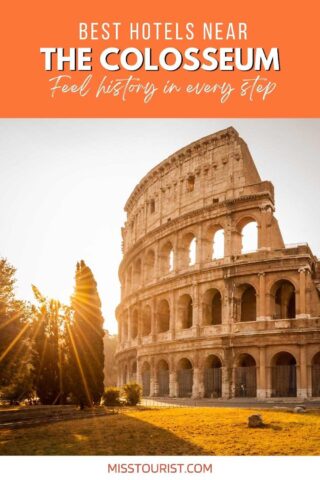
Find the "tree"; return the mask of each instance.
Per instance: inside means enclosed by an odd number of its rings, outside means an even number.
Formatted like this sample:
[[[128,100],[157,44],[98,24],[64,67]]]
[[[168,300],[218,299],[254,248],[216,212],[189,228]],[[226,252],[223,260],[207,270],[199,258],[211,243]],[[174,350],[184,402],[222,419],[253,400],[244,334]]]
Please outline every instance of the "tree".
[[[22,384],[27,382],[28,370],[27,366],[29,358],[29,351],[28,336],[30,328],[30,324],[28,320],[30,310],[25,302],[16,299],[14,290],[16,281],[15,278],[16,269],[4,258],[0,258],[0,389],[3,395],[10,391],[18,391],[17,396],[22,398],[24,394]]]
[[[100,401],[104,391],[104,353],[103,338],[104,334],[103,325],[104,321],[101,311],[101,304],[95,279],[89,267],[88,267],[83,260],[76,266],[75,285],[75,289],[71,304],[73,312],[73,317],[67,327],[69,351],[69,369],[71,386],[71,390],[81,407],[85,405],[90,406]]]
[[[64,403],[65,399],[65,378],[64,374],[66,361],[65,356],[64,327],[66,314],[68,307],[61,304],[58,300],[48,299],[42,295],[37,288],[33,286],[33,291],[39,306],[33,308],[33,354],[32,359],[35,390],[42,404],[49,404]]]

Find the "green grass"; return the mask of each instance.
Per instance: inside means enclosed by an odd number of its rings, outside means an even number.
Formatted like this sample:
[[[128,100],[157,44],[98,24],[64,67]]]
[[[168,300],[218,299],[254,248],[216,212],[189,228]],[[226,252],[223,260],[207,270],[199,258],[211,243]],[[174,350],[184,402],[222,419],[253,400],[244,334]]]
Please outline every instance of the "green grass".
[[[103,417],[68,421],[28,428],[13,430],[0,430],[0,450],[3,455],[211,455],[320,455],[320,412],[309,412],[305,414],[296,414],[288,412],[270,411],[262,411],[262,417],[267,426],[262,429],[248,429],[247,424],[247,417],[254,412],[248,409],[224,408],[192,408],[140,409],[124,409],[121,413]]]

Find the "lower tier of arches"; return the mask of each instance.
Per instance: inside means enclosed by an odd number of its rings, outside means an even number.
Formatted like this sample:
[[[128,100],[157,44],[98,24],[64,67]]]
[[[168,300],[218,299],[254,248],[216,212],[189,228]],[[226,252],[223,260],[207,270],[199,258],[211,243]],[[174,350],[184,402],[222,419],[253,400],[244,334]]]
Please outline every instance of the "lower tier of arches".
[[[219,355],[211,354],[196,361],[190,356],[181,354],[176,358],[167,358],[148,357],[125,361],[119,366],[118,386],[133,381],[142,384],[143,396],[193,398],[286,398],[290,397],[305,398],[320,398],[320,351],[313,355],[310,362],[304,362],[304,354],[298,360],[295,355],[285,350],[281,350],[271,356],[268,363],[264,363],[264,357],[260,355],[258,361],[249,353],[242,352],[230,359],[221,359]]]

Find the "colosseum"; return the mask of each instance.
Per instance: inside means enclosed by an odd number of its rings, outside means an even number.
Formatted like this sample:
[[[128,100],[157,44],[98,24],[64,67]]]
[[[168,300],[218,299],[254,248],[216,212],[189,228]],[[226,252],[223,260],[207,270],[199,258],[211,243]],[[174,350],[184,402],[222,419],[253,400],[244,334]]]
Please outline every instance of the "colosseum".
[[[121,302],[116,311],[119,331],[119,344],[116,356],[119,386],[133,380],[142,384],[144,396],[163,397],[221,398],[254,397],[258,399],[292,397],[302,399],[320,397],[320,263],[307,244],[285,245],[275,215],[274,189],[271,181],[262,181],[246,144],[234,128],[229,128],[201,139],[183,148],[152,169],[135,188],[125,206],[127,220],[122,230],[123,258],[119,268],[121,287]],[[252,248],[248,249],[248,235]]]

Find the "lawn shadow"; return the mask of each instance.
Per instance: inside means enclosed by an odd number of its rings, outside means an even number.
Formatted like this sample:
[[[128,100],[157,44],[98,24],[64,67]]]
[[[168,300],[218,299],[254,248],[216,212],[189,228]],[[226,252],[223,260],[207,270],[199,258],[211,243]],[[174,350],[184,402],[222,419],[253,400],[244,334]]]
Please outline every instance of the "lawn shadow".
[[[152,424],[146,421],[135,418],[122,411],[121,413],[107,416],[73,421],[65,421],[32,427],[7,430],[0,430],[1,455],[169,455],[207,455],[212,453],[164,428]]]
[[[123,412],[119,413],[120,439],[118,430],[114,438],[116,444],[111,455],[202,455],[213,454],[207,451],[198,445],[180,437],[167,429],[154,425],[144,420],[138,419]],[[121,423],[126,425],[126,432],[121,431]],[[161,416],[161,409],[159,409],[159,416]]]

